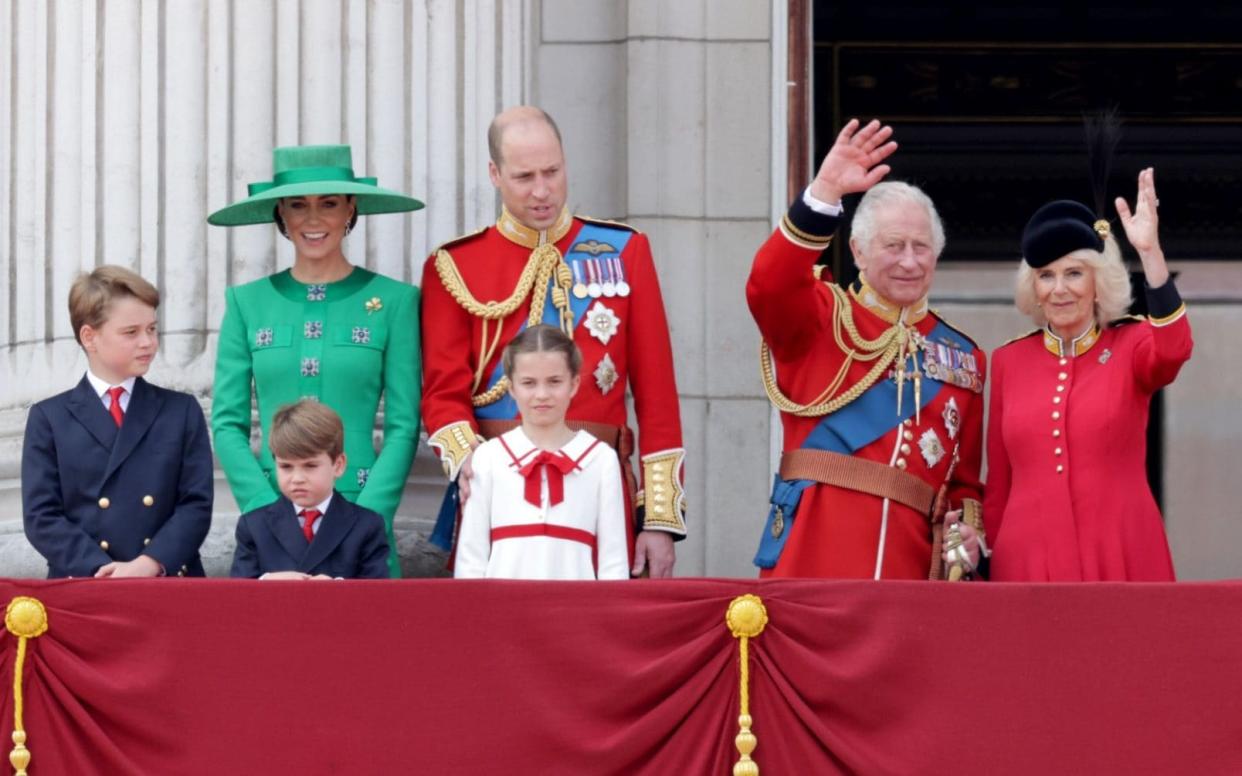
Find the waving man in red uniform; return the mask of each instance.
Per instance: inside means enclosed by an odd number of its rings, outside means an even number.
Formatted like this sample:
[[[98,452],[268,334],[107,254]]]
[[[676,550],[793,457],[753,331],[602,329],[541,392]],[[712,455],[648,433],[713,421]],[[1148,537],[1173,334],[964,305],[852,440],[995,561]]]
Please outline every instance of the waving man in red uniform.
[[[979,561],[982,521],[980,472],[985,356],[975,343],[928,308],[928,295],[945,234],[932,201],[920,190],[905,183],[880,182],[891,170],[883,161],[896,150],[890,127],[850,121],[843,129],[812,182],[757,253],[747,286],[747,300],[763,337],[762,367],[766,391],[783,416],[784,449],[756,562],[763,576],[897,579],[942,578],[950,565],[967,574]],[[843,195],[866,191],[852,220],[850,247],[861,278],[847,290],[837,286],[814,265],[838,226]]]
[[[559,131],[550,117],[537,107],[517,107],[497,115],[489,129],[490,176],[504,203],[500,218],[491,226],[446,243],[426,262],[423,279],[424,421],[450,480],[462,483],[462,496],[468,499],[469,455],[482,438],[497,436],[517,424],[517,409],[499,363],[504,346],[524,327],[541,322],[558,326],[571,335],[583,354],[582,383],[566,417],[572,427],[585,429],[616,449],[629,487],[627,497],[636,515],[631,546],[634,574],[648,571],[653,578],[671,576],[675,557],[673,540],[684,536],[683,447],[670,341],[662,298],[647,238],[627,225],[571,215],[567,207],[567,176]],[[625,410],[627,385],[634,397],[642,480],[635,484],[629,458],[635,446]],[[447,544],[456,512],[452,486],[433,539]]]

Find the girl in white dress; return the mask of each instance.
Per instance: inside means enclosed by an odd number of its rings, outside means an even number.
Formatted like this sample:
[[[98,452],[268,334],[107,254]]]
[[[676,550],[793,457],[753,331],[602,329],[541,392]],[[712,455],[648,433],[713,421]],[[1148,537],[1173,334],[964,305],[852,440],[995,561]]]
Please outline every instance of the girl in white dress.
[[[624,502],[619,462],[613,449],[585,431],[573,431],[564,419],[580,382],[581,355],[573,341],[558,328],[540,324],[523,330],[503,351],[503,368],[520,413],[521,425],[479,446],[473,453],[469,498],[465,501],[457,548],[455,574],[456,578],[562,579],[628,579]]]

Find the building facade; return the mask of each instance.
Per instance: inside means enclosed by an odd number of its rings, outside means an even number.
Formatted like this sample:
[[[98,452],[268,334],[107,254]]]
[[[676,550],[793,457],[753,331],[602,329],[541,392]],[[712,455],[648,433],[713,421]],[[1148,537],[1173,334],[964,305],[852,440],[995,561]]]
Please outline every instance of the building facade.
[[[428,202],[420,213],[365,218],[345,244],[351,261],[414,283],[426,257],[439,243],[495,219],[499,202],[487,178],[486,124],[499,109],[521,103],[539,104],[556,118],[564,136],[573,211],[632,223],[649,235],[660,272],[673,341],[686,447],[690,537],[678,545],[678,575],[750,576],[780,434],[757,373],[758,335],[746,309],[743,289],[752,256],[789,200],[791,141],[804,160],[811,143],[806,106],[789,97],[811,86],[803,31],[808,4],[783,0],[286,0],[173,2],[120,0],[91,3],[13,0],[0,13],[0,249],[0,576],[42,576],[44,567],[22,535],[19,471],[22,432],[29,403],[75,384],[86,365],[64,310],[68,287],[77,273],[106,262],[127,265],[156,282],[163,294],[161,352],[151,380],[197,395],[209,413],[215,347],[225,288],[288,266],[293,255],[272,228],[214,229],[205,214],[243,195],[246,182],[268,179],[273,145],[349,142],[356,171]],[[1195,357],[1165,398],[1165,515],[1179,570],[1185,579],[1236,576],[1242,567],[1231,550],[1242,538],[1234,513],[1242,486],[1229,470],[1242,451],[1242,426],[1231,419],[1231,335],[1242,319],[1242,276],[1232,265],[1177,261],[1198,341]],[[1011,262],[954,264],[951,238],[933,300],[990,349],[1024,328],[1011,303]],[[425,544],[444,483],[437,463],[424,448],[416,463],[395,525],[407,575],[436,574],[442,559]],[[226,573],[237,509],[218,471],[216,520],[204,551],[210,574]]]

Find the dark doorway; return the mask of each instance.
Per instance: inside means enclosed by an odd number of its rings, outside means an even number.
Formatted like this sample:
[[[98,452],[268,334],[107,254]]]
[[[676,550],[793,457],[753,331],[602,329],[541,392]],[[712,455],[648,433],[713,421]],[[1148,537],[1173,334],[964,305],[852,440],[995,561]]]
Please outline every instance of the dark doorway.
[[[1115,107],[1124,122],[1108,194],[1133,199],[1138,170],[1155,165],[1161,200],[1161,236],[1166,255],[1183,259],[1236,260],[1242,229],[1242,6],[1185,4],[1137,7],[1095,2],[978,4],[846,3],[812,1],[812,165],[819,163],[845,120],[878,118],[893,125],[902,150],[892,159],[893,177],[917,183],[935,199],[948,233],[947,261],[1018,261],[1018,239],[1026,219],[1042,202],[1071,197],[1092,205],[1083,131],[1083,115]],[[1148,444],[1148,476],[1158,501],[1162,501],[1163,399],[1153,399]],[[824,257],[839,281],[849,283],[857,275],[845,250],[847,230]],[[1112,207],[1100,215],[1116,221]]]

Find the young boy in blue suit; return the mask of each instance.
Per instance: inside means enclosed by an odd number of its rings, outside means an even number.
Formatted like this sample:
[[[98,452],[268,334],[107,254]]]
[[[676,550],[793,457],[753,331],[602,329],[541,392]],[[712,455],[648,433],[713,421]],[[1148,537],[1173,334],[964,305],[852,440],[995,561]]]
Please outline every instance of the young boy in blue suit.
[[[305,399],[282,407],[274,413],[268,440],[275,461],[278,485],[283,496],[274,503],[242,515],[236,528],[236,547],[231,576],[266,579],[353,578],[389,579],[387,540],[383,518],[377,513],[349,502],[334,490],[334,484],[345,468],[343,423],[336,411],[313,399]]]
[[[73,333],[88,356],[88,371],[75,388],[31,406],[23,444],[21,484],[25,533],[33,546],[47,559],[50,577],[109,577],[204,576],[198,550],[209,530],[213,501],[212,455],[202,409],[192,396],[152,385],[143,379],[159,347],[156,314],[160,299],[158,290],[136,273],[118,266],[103,266],[73,282],[68,298]]]

